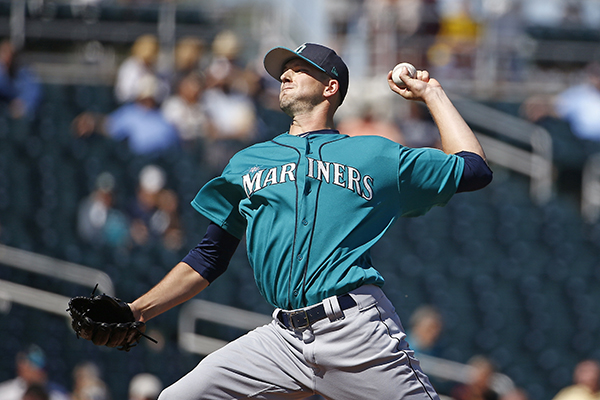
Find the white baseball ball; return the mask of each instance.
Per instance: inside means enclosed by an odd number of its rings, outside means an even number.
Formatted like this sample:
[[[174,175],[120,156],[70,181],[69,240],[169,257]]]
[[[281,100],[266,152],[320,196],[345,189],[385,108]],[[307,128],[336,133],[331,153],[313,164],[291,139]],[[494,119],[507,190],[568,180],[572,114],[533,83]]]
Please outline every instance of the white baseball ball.
[[[392,75],[392,80],[397,86],[401,88],[405,88],[406,86],[400,78],[400,72],[404,66],[408,69],[408,74],[411,78],[415,78],[417,74],[417,70],[412,64],[405,62],[396,65],[393,70]]]

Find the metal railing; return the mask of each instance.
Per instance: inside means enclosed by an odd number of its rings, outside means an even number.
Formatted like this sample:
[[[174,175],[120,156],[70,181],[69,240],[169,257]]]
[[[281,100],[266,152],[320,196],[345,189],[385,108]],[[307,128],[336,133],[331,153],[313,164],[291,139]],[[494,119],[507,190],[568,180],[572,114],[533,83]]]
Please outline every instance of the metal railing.
[[[472,380],[472,375],[474,371],[474,367],[469,365],[460,363],[423,354],[416,354],[419,360],[423,371],[429,375],[437,378],[466,384]],[[491,380],[491,388],[501,395],[508,393],[515,388],[514,382],[506,375],[499,373],[493,373]]]
[[[69,297],[60,295],[50,292],[3,280],[0,280],[0,294],[1,310],[7,314],[10,310],[11,303],[18,303],[23,305],[68,318],[69,316],[66,311],[67,305],[69,301]]]
[[[186,351],[203,355],[207,355],[225,345],[227,341],[221,340],[194,333],[197,319],[211,322],[249,331],[259,326],[267,324],[271,321],[271,317],[266,315],[252,312],[236,308],[199,299],[194,299],[183,304],[178,317],[178,334],[179,346]]]
[[[464,98],[453,98],[453,102],[460,113],[469,125],[480,127],[494,133],[495,137],[478,132],[476,133],[489,161],[516,172],[529,176],[531,180],[530,189],[530,195],[535,204],[543,204],[550,200],[553,194],[553,145],[551,136],[544,128],[527,121]],[[519,146],[510,144],[510,142],[519,143]]]
[[[100,291],[110,295],[115,293],[113,282],[107,274],[98,270],[77,264],[55,259],[50,257],[0,244],[0,264],[30,272],[78,284],[87,287],[94,288],[97,284]],[[1,310],[8,311],[12,302],[17,303],[62,316],[68,317],[66,310],[69,298],[55,293],[3,280],[0,280],[0,290]]]
[[[23,270],[47,276],[93,288],[98,284],[98,290],[110,295],[114,295],[115,291],[113,283],[110,277],[105,273],[96,269],[46,256],[20,249],[15,248],[0,244],[0,263]]]

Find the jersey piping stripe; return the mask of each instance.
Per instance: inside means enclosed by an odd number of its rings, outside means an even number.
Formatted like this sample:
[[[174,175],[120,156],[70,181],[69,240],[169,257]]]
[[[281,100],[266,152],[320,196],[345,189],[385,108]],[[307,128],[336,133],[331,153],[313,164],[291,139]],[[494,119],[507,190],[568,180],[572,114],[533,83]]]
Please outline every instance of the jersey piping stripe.
[[[407,358],[409,368],[411,369],[417,381],[418,381],[429,398],[429,399],[434,400],[434,398],[428,391],[426,386],[421,379],[415,370],[413,366],[410,358],[405,350],[401,350]],[[393,339],[397,341],[400,346],[401,340],[391,334],[389,327],[383,319],[380,308],[376,306],[380,321],[385,326],[389,336]]]
[[[290,267],[288,279],[288,299],[289,305],[293,304],[292,299],[292,276],[294,260],[296,252],[296,248],[298,225],[298,214],[296,211],[295,215],[294,232],[294,236],[291,255],[290,260]],[[295,176],[294,182],[296,193],[295,207],[298,211],[299,194],[298,185],[298,168],[296,168],[294,172]],[[280,143],[272,139],[271,142],[283,147],[289,148],[294,150],[298,155],[297,165],[300,165],[301,157],[302,155],[300,151],[294,147]]]
[[[318,209],[320,190],[322,185],[322,181],[319,181],[317,188],[312,228],[311,228],[309,244],[306,263],[304,267],[302,285],[302,292],[303,300],[306,301],[305,295],[306,293],[306,281],[312,246],[316,225]],[[339,140],[344,137],[339,136],[335,138],[330,141],[322,143],[318,149],[319,159],[322,160],[322,150],[325,145],[335,142]]]

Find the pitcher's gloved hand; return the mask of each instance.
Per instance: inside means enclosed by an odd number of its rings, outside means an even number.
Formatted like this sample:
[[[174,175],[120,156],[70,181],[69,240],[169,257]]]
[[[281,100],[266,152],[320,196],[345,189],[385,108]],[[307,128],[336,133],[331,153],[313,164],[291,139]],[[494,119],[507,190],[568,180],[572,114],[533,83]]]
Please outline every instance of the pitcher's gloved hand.
[[[70,298],[68,310],[72,320],[72,327],[78,336],[91,341],[96,345],[111,347],[116,347],[120,350],[128,351],[137,344],[142,336],[156,343],[154,339],[144,335],[146,325],[142,322],[136,321],[128,304],[115,297],[104,294],[93,296],[88,297],[80,296]]]

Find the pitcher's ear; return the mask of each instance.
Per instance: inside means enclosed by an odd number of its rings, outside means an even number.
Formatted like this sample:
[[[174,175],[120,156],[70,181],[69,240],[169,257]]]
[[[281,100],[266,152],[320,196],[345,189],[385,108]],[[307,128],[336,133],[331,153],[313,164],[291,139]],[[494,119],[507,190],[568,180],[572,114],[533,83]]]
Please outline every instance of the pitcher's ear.
[[[324,92],[325,97],[330,97],[334,95],[339,92],[340,88],[339,82],[337,80],[333,79],[329,79],[328,83],[325,87]]]

